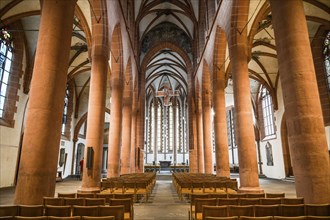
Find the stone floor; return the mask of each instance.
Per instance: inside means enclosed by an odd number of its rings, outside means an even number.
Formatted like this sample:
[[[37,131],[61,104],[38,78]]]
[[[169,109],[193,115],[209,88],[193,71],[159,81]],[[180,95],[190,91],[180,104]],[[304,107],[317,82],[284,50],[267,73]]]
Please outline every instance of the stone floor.
[[[172,184],[171,177],[169,174],[157,174],[157,182],[148,202],[142,201],[134,204],[134,220],[166,220],[170,219],[175,220],[188,220],[188,213],[189,203],[186,201],[180,201]],[[260,186],[266,192],[272,193],[281,192],[285,192],[287,197],[296,197],[294,183],[285,181],[260,178]],[[70,179],[72,180],[65,180],[56,184],[56,192],[76,192],[82,181]],[[0,189],[0,205],[9,205],[13,203],[14,188],[8,188],[4,189]],[[232,175],[232,178],[238,178],[238,175]]]

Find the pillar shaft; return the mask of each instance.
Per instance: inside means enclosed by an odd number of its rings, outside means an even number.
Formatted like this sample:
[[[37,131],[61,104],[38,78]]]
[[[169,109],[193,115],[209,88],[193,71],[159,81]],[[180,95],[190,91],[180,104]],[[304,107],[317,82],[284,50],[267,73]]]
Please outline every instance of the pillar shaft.
[[[209,103],[207,102],[203,102],[203,114],[202,112],[203,118],[203,127],[204,151],[204,165],[205,173],[211,174],[213,173],[213,169],[212,146],[212,135],[211,122],[211,107]]]
[[[304,197],[306,203],[330,203],[330,177],[329,158],[327,146],[324,126],[317,84],[306,21],[302,0],[292,1],[271,1],[272,14],[279,64],[279,71],[283,92],[283,96],[285,111],[287,122],[288,137],[292,164],[295,177],[295,181],[297,196]]]
[[[198,167],[198,172],[200,173],[204,173],[204,151],[203,129],[203,115],[201,110],[198,110],[197,113],[197,123],[198,139],[197,137],[198,143],[197,149]]]
[[[126,174],[130,173],[130,158],[131,148],[130,150],[131,144],[131,112],[132,114],[131,107],[131,103],[128,99],[128,101],[124,101],[123,110],[122,132],[122,137],[121,166],[121,174]]]
[[[136,144],[136,110],[133,109],[132,112],[131,130],[131,144],[130,161],[130,171],[131,173],[135,173],[135,166]],[[134,107],[134,104],[133,105]]]
[[[195,110],[195,106],[194,102],[192,98],[189,98],[189,108],[188,106],[189,113],[188,118],[189,116],[188,123],[188,132],[187,136],[189,136],[189,171],[192,173],[198,173],[198,158],[197,154],[198,150],[197,141],[197,126]]]
[[[108,154],[108,170],[107,177],[117,177],[120,175],[121,141],[121,137],[122,115],[122,88],[123,84],[118,72],[112,76],[111,85],[112,89],[111,98],[111,108],[110,127],[109,140],[108,145],[109,149]]]
[[[230,177],[229,157],[228,150],[228,141],[227,126],[226,117],[225,94],[225,86],[224,80],[214,80],[215,84],[213,87],[213,95],[214,111],[215,113],[214,118],[215,140],[215,148],[216,170],[216,175],[219,176]]]
[[[22,204],[26,205],[41,204],[44,196],[54,196],[55,188],[58,157],[61,134],[61,126],[67,75],[71,37],[75,4],[77,0],[70,0],[66,1],[44,1],[42,7],[42,14],[40,20],[40,28],[32,80],[27,113],[18,178],[15,195],[15,204]]]

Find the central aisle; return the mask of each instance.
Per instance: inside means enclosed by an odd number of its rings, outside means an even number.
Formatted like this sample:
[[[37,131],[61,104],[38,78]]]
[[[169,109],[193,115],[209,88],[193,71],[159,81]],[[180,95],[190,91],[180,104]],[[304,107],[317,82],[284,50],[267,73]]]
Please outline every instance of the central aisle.
[[[180,200],[172,184],[171,175],[161,175],[157,174],[157,181],[152,193],[147,203],[143,201],[140,203],[134,203],[134,214],[135,220],[188,220],[188,212],[189,204],[185,201],[180,201]]]

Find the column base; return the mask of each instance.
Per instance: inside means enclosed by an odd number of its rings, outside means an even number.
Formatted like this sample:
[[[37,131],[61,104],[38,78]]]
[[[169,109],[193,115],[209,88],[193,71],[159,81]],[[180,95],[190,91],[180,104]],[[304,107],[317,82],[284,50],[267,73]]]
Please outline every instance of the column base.
[[[259,187],[239,187],[238,192],[241,193],[264,193],[264,190]]]
[[[100,191],[100,187],[82,187],[76,191],[79,193],[99,193]]]

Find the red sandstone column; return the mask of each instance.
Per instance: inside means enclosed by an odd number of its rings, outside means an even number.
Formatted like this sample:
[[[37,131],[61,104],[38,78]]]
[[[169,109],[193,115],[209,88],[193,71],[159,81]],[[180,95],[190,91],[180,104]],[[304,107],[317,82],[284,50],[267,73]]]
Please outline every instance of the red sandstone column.
[[[136,144],[136,112],[135,107],[134,100],[133,101],[132,119],[131,126],[131,144],[130,161],[130,171],[131,173],[135,173],[135,166]],[[133,96],[133,99],[136,97],[134,96]]]
[[[122,140],[121,159],[121,174],[126,174],[130,173],[130,158],[131,148],[130,150],[131,144],[131,112],[132,114],[131,107],[131,101],[130,96],[124,98],[123,109],[122,133]]]
[[[197,124],[198,138],[197,136],[198,144],[197,149],[198,167],[198,172],[200,173],[204,173],[204,149],[203,128],[203,116],[201,106],[201,102],[200,98],[198,98],[197,117]]]
[[[40,20],[40,29],[32,80],[26,122],[18,178],[15,195],[15,204],[22,204],[26,205],[41,204],[44,196],[54,196],[56,179],[57,166],[61,133],[61,126],[67,75],[71,37],[75,4],[77,0],[57,1],[44,1],[42,7],[42,14]]]
[[[103,15],[101,22],[95,20],[95,16],[92,16],[92,49],[91,60],[92,66],[90,84],[88,109],[86,142],[84,162],[83,177],[81,189],[83,191],[91,191],[99,189],[102,169],[103,142],[104,124],[105,108],[107,80],[108,62],[107,32],[105,30],[107,19]],[[103,11],[102,5],[97,1],[93,1],[92,3],[95,15],[102,15]],[[88,147],[92,147],[93,151],[92,168],[87,169],[88,158],[87,155]]]
[[[295,180],[297,196],[305,197],[305,203],[330,203],[330,176],[329,159],[324,126],[315,73],[311,51],[309,38],[302,0],[290,1],[276,1],[270,0],[271,4],[279,64],[279,69],[284,101],[291,158]]]
[[[228,139],[227,128],[226,117],[225,94],[225,81],[223,78],[217,77],[217,79],[214,79],[213,94],[214,111],[215,113],[214,118],[215,140],[215,148],[216,170],[216,175],[219,176],[230,177],[229,157],[228,152]]]
[[[261,192],[259,185],[255,138],[252,111],[251,97],[250,92],[250,83],[248,73],[248,52],[247,29],[245,28],[248,18],[249,1],[235,1],[237,5],[233,6],[232,25],[233,27],[231,31],[230,44],[230,50],[232,65],[232,71],[234,95],[235,115],[235,125],[236,139],[238,147],[239,170],[240,178],[240,186],[239,190],[245,192]]]
[[[188,112],[189,110],[188,117],[188,132],[187,136],[189,137],[189,169],[190,173],[198,173],[198,169],[197,144],[197,126],[195,110],[195,103],[193,99],[194,98],[188,98],[189,100],[188,105]]]
[[[111,107],[110,128],[109,141],[108,148],[109,146],[108,159],[108,170],[107,177],[119,177],[120,173],[120,165],[121,137],[122,115],[122,89],[123,85],[122,80],[119,74],[112,74],[111,85],[112,89],[111,98]]]
[[[212,143],[211,116],[211,105],[207,97],[208,90],[206,92],[204,88],[203,89],[203,114],[202,112],[203,118],[203,126],[204,152],[204,165],[205,173],[212,174],[213,172],[213,167],[212,148]]]

